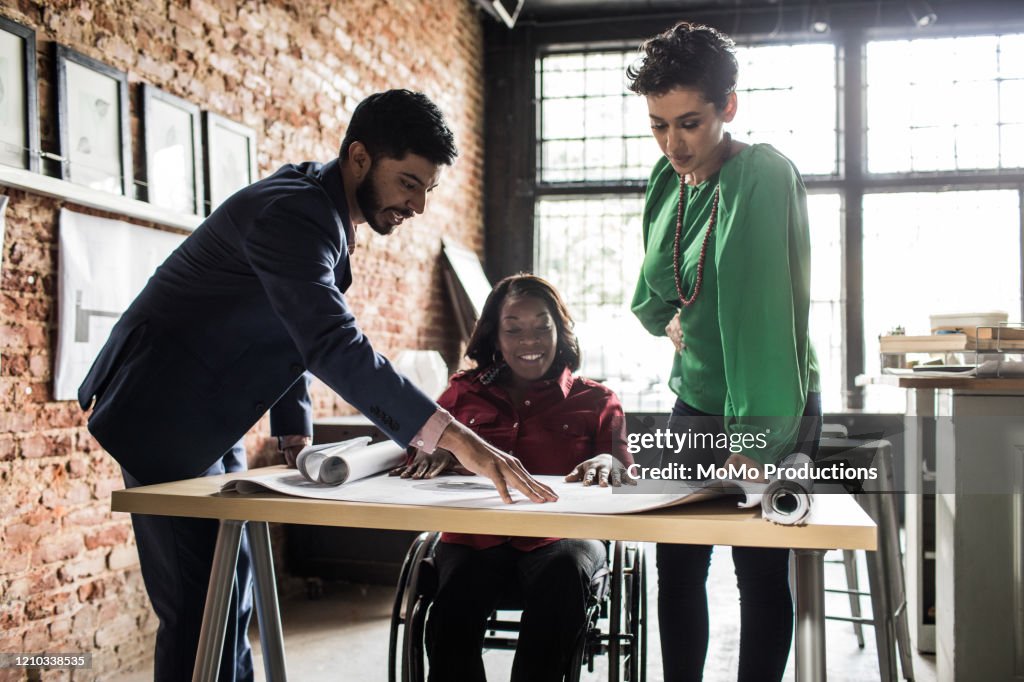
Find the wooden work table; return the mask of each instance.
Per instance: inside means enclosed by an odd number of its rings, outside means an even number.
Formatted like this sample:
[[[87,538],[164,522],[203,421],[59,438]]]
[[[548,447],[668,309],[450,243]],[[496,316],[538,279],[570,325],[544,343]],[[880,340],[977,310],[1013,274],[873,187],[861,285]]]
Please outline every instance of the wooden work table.
[[[407,530],[432,530],[509,535],[794,548],[796,557],[796,666],[798,682],[818,682],[825,679],[824,580],[822,559],[825,549],[876,549],[876,526],[853,498],[845,494],[816,494],[806,526],[777,526],[762,520],[759,509],[740,509],[727,499],[641,513],[612,515],[516,511],[515,505],[494,509],[483,509],[329,501],[270,494],[246,495],[218,492],[227,480],[266,473],[265,469],[115,491],[112,495],[112,511],[221,520],[193,680],[216,680],[242,530],[248,534],[251,547],[261,636],[264,646],[267,679],[282,682],[287,676],[267,522]]]
[[[875,549],[876,527],[851,496],[830,494],[817,496],[807,525],[796,527],[780,526],[763,521],[759,508],[737,509],[734,500],[725,499],[635,514],[572,514],[553,512],[517,512],[515,504],[499,509],[468,509],[451,507],[358,503],[298,498],[274,494],[243,495],[218,492],[224,483],[235,478],[262,475],[280,467],[273,467],[113,492],[111,510],[161,515],[347,527],[424,531],[441,530],[453,532],[679,543],[821,549]]]

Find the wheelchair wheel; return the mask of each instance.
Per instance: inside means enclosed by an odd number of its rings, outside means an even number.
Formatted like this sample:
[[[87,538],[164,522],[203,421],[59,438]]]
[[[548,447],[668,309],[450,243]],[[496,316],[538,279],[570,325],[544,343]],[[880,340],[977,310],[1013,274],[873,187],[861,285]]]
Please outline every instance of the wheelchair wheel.
[[[608,662],[609,682],[646,682],[647,620],[646,575],[643,547],[634,543],[615,542],[612,552],[613,572],[608,620],[609,625],[608,644]]]
[[[437,533],[420,533],[412,543],[403,562],[393,604],[389,636],[388,681],[395,682],[398,678],[403,682],[423,679],[422,663],[423,659],[422,631],[426,609],[420,583],[423,560],[431,555],[441,535]]]
[[[647,588],[645,557],[643,545],[633,544],[626,548],[624,573],[625,597],[624,609],[625,613],[624,633],[627,637],[629,649],[625,654],[626,664],[623,678],[629,682],[646,682],[646,666],[648,639],[647,626]]]

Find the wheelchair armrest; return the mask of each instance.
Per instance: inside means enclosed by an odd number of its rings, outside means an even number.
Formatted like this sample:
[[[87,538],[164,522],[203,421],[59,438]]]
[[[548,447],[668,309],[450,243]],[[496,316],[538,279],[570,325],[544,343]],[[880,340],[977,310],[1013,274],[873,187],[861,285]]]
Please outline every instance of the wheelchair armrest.
[[[598,602],[602,602],[609,597],[611,583],[612,571],[606,564],[594,574],[591,580],[590,587],[591,594],[593,599]]]

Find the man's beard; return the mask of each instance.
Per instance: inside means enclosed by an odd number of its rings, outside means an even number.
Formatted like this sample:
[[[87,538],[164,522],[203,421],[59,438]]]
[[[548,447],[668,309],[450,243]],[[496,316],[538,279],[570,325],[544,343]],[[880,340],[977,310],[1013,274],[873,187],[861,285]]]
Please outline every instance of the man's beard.
[[[373,166],[368,174],[357,187],[355,194],[358,207],[369,226],[377,233],[383,235],[388,235],[397,227],[381,221],[384,208],[380,199],[377,180],[377,166]],[[393,210],[405,218],[412,218],[412,212],[405,209],[396,208],[387,210]]]

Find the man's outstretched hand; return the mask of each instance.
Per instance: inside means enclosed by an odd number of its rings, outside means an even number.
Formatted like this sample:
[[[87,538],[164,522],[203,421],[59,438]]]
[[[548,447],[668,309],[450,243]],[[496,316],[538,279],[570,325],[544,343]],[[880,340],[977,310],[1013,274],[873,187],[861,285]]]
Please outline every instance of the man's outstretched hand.
[[[487,443],[466,427],[457,421],[453,421],[444,431],[438,443],[438,447],[451,452],[467,471],[486,477],[493,482],[504,503],[512,503],[509,487],[521,492],[531,501],[539,503],[558,500],[557,496],[551,488],[533,478],[523,466],[519,459],[501,451]]]

